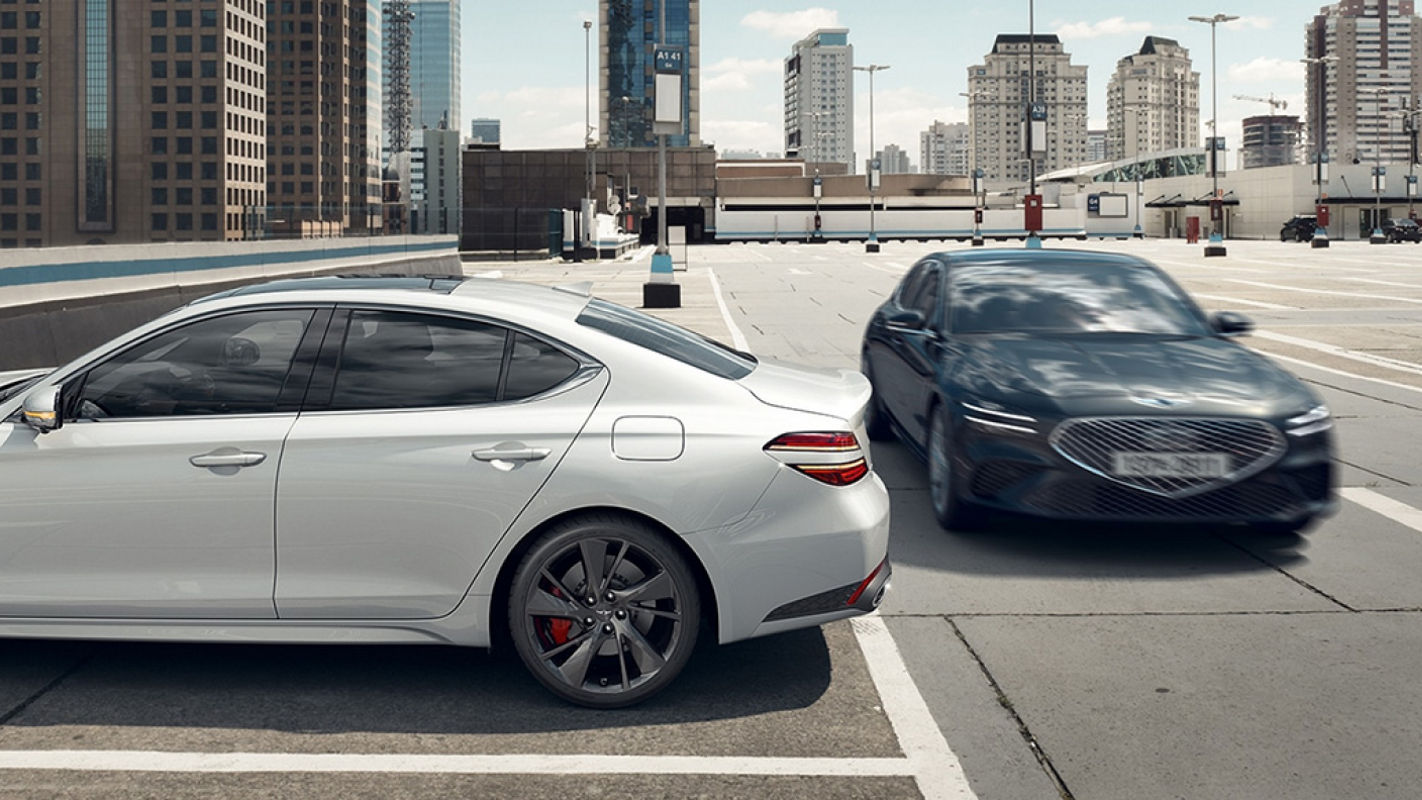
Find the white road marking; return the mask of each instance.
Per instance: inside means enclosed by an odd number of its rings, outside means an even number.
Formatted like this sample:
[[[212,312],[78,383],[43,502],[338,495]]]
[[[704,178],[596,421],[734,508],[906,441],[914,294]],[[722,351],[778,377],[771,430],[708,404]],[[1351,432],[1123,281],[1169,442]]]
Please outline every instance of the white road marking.
[[[1268,359],[1301,365],[1313,369],[1357,380],[1367,381],[1399,389],[1422,393],[1422,387],[1414,386],[1363,375],[1320,365],[1303,359],[1271,353],[1268,353]]]
[[[892,275],[896,277],[901,277],[906,269],[900,265],[895,265],[899,269],[893,269],[868,261],[863,261],[863,265],[869,268]]]
[[[907,271],[908,267],[901,263],[890,261],[883,262],[888,266],[896,268],[902,270]]]
[[[649,257],[655,250],[655,245],[647,245],[633,253],[630,257],[626,257],[626,261],[633,263],[639,262]]]
[[[1338,346],[1313,340],[1268,331],[1256,330],[1254,336],[1309,349],[1360,362],[1401,372],[1422,375],[1422,365],[1412,362],[1351,350]]]
[[[888,717],[900,745],[913,769],[913,774],[925,800],[938,800],[944,798],[977,798],[967,780],[956,754],[951,750],[912,678],[882,617],[873,615],[851,619],[851,624]]]
[[[771,263],[773,260],[758,251],[759,245],[746,244],[742,246],[742,251],[747,255],[753,256],[762,263]]]
[[[1329,290],[1300,288],[1285,285],[1231,278],[1223,278],[1224,281],[1281,290],[1304,293],[1383,300],[1416,304],[1422,304],[1422,299],[1403,298],[1394,296],[1348,292]]]
[[[912,760],[904,758],[807,758],[546,754],[468,755],[389,754],[204,753],[196,752],[95,750],[0,751],[0,770],[42,770],[205,773],[381,773],[570,775],[595,774],[847,776],[914,776]]]
[[[1224,302],[1274,310],[1297,310],[1298,306],[1290,306],[1260,301],[1250,300],[1221,295],[1192,292],[1190,294],[1194,297],[1216,300]]]
[[[712,287],[714,296],[720,311],[732,337],[732,342],[735,349],[745,352],[750,352],[747,340],[732,318],[723,297],[719,282],[713,270],[708,267],[706,271]]]
[[[812,272],[795,268],[791,268],[788,270],[788,274],[795,275],[809,275],[813,274]]]
[[[488,279],[503,279],[503,273],[500,269],[474,273],[469,277]]]
[[[1348,487],[1340,490],[1340,494],[1346,499],[1422,533],[1422,510],[1418,509],[1372,490],[1360,487]]]
[[[1253,269],[1232,264],[1204,264],[1157,257],[1153,257],[1148,260],[1158,264],[1167,264],[1179,267],[1198,269],[1213,272],[1217,272],[1222,269],[1229,269],[1244,272],[1263,274],[1273,274],[1272,270]]]
[[[1349,278],[1353,281],[1381,285],[1408,288],[1422,289],[1422,284],[1418,284],[1397,282],[1374,279],[1360,278]]]

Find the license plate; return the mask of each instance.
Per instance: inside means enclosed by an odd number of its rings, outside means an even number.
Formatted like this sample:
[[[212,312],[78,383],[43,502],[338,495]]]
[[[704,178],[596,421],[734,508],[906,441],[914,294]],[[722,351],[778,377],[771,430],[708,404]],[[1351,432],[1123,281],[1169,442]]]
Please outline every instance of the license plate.
[[[1114,474],[1121,477],[1166,478],[1221,478],[1228,473],[1230,457],[1225,453],[1120,452],[1114,455]]]

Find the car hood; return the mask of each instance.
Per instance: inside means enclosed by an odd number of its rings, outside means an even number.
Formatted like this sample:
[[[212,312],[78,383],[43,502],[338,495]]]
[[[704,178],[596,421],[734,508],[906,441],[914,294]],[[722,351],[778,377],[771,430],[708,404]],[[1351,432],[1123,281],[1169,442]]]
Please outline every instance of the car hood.
[[[1235,343],[1214,337],[1175,337],[1105,334],[1073,336],[1005,336],[983,337],[965,375],[970,384],[986,382],[1003,389],[1023,391],[1051,397],[1066,410],[1077,404],[1070,401],[1092,398],[1119,398],[1124,405],[1139,408],[1171,408],[1196,412],[1263,415],[1294,412],[1313,398],[1302,383],[1267,359]]]
[[[764,359],[760,359],[754,371],[737,382],[758,399],[769,405],[837,417],[857,425],[871,394],[870,382],[856,370],[815,368]]]

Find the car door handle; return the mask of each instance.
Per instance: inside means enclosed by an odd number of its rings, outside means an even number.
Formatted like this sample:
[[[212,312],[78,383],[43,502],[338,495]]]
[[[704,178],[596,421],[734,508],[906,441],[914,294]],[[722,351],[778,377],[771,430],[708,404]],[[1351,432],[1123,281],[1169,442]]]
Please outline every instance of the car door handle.
[[[521,448],[499,449],[499,447],[474,451],[472,455],[479,461],[531,461],[542,460],[550,455],[551,450],[547,448],[533,448],[525,447]]]
[[[204,468],[223,467],[246,467],[258,465],[266,459],[266,453],[239,451],[233,448],[221,448],[209,453],[192,456],[189,460],[193,466]]]

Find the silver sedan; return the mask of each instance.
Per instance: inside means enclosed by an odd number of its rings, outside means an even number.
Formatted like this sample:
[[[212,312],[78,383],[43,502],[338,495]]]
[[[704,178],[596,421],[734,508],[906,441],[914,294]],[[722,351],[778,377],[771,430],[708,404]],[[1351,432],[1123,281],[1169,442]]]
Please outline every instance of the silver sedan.
[[[441,643],[486,647],[509,640],[536,679],[566,700],[594,707],[624,707],[657,693],[681,671],[702,631],[723,643],[834,621],[876,608],[888,581],[888,493],[870,465],[863,423],[870,384],[857,372],[770,364],[634,310],[589,297],[584,287],[552,288],[480,279],[321,278],[271,283],[216,295],[178,309],[52,371],[0,373],[0,637],[347,643]]]

